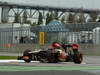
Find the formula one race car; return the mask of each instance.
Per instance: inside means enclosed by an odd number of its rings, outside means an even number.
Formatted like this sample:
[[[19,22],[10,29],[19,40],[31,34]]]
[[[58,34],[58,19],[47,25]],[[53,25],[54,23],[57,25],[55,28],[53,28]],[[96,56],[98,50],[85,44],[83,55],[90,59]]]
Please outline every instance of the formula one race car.
[[[51,45],[52,46],[47,49],[40,49],[35,51],[29,50],[25,50],[23,54],[23,56],[18,56],[18,60],[24,60],[26,62],[37,61],[50,63],[65,62],[74,62],[76,64],[81,64],[82,60],[83,60],[83,56],[81,52],[79,52],[78,47],[78,45],[76,44],[72,44],[70,45],[66,44],[62,44],[62,45],[58,43],[54,43]]]

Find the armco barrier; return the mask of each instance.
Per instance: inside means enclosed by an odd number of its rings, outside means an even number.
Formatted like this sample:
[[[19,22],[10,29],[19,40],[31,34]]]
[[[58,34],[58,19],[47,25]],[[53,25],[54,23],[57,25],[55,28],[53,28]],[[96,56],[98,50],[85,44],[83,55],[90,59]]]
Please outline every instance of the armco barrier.
[[[37,44],[16,44],[9,47],[8,45],[8,47],[4,47],[0,48],[0,52],[4,52],[8,53],[6,52],[11,53],[23,53],[24,51],[24,50],[28,49],[32,50],[36,50],[40,48],[48,48],[49,45],[47,44],[43,46],[41,46]],[[100,46],[99,45],[87,44],[79,44],[79,50],[84,54],[82,55],[86,55],[89,56],[87,55],[91,56],[89,55],[94,56],[100,56]]]

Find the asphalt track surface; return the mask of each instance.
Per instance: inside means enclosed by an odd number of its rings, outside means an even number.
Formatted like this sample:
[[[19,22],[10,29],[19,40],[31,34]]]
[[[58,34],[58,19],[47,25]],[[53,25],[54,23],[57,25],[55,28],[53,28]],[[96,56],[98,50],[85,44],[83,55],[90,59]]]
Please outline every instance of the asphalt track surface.
[[[10,59],[10,62],[4,62],[6,61],[1,62],[0,60],[0,75],[100,75],[100,56],[85,56],[83,61],[82,64],[75,64],[72,62],[68,62],[52,63],[41,63],[37,61],[36,62],[26,63],[22,61],[14,61],[16,60],[12,61]]]
[[[26,72],[0,72],[0,75],[95,75],[97,74],[87,73],[89,72],[76,71],[30,71]]]

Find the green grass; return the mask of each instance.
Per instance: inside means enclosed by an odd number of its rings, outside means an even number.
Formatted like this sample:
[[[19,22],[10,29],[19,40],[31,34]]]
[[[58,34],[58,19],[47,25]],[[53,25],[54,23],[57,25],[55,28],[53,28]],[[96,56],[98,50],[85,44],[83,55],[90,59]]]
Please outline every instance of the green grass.
[[[6,60],[7,59],[17,59],[17,56],[0,56],[0,61],[2,59]]]

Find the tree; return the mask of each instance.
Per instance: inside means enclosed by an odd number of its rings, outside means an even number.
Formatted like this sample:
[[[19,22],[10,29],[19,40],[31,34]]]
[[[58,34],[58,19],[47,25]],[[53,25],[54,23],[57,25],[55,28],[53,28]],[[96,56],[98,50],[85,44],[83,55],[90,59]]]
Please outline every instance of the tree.
[[[49,11],[46,15],[46,23],[47,25],[50,21],[49,17],[50,17]]]
[[[53,20],[54,20],[54,17],[53,12],[48,12],[46,15],[46,24],[47,24]]]
[[[75,19],[75,14],[69,13],[67,20],[68,23],[75,23],[76,22]]]
[[[97,16],[98,18],[98,14],[95,10],[95,12],[92,12],[90,15],[90,20],[88,21],[92,22],[96,22]]]
[[[27,11],[25,10],[23,14],[23,21],[21,22],[26,23],[27,23]]]
[[[43,17],[41,12],[39,12],[38,23],[38,25],[43,24],[43,20],[42,17]]]
[[[39,25],[43,23],[42,18],[42,14],[43,13],[39,12],[38,22],[38,26]]]
[[[86,21],[85,22],[85,17],[83,13],[80,13],[78,17],[80,18],[77,19],[77,23],[85,23]]]
[[[61,19],[61,21],[64,25],[65,23],[65,17],[64,15]]]
[[[58,12],[56,11],[54,11],[54,12],[53,16],[54,14],[54,19],[58,20]]]
[[[26,24],[31,24],[31,22],[32,21],[28,20],[27,19]]]
[[[32,26],[36,26],[38,24],[35,22],[33,22]]]
[[[48,12],[46,15],[46,24],[47,24],[55,19],[58,20],[58,12],[56,12],[50,11],[52,12]]]
[[[49,17],[50,21],[51,21],[55,19],[55,15],[54,15],[53,11],[51,11]]]
[[[15,12],[15,16],[14,23],[20,23],[21,22],[20,15],[16,13]]]

